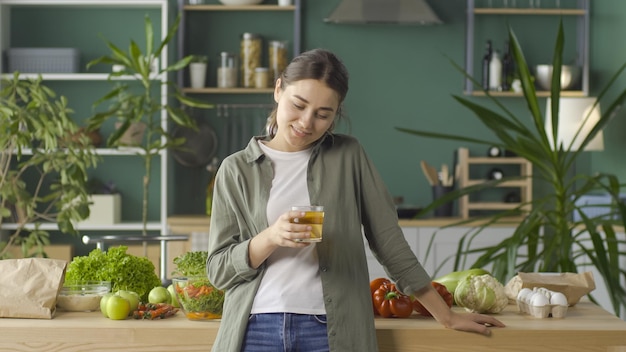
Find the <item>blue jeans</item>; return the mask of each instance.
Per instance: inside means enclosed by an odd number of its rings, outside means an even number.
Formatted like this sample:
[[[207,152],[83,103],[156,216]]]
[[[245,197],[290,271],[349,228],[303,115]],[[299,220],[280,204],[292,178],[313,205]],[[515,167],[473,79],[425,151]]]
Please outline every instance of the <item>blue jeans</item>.
[[[242,347],[242,352],[323,352],[329,351],[326,323],[326,315],[312,315],[288,313],[266,313],[262,314],[252,314],[249,319],[247,328]]]

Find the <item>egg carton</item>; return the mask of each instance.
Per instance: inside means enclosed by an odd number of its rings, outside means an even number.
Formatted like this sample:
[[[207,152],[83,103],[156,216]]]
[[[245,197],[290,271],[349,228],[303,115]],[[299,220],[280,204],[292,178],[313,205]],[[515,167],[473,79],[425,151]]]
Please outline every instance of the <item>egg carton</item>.
[[[568,308],[567,298],[563,293],[553,291],[540,287],[536,287],[532,289],[527,288],[523,288],[519,293],[517,297],[517,302],[518,308],[521,313],[530,315],[536,318],[563,318],[566,316]]]

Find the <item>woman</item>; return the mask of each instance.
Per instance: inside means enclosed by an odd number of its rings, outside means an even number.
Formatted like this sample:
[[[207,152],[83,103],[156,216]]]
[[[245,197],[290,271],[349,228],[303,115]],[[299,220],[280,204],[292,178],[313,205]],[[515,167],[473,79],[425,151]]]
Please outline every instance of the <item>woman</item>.
[[[221,325],[214,347],[214,351],[377,351],[377,346],[363,235],[372,251],[402,291],[416,296],[441,324],[452,329],[490,334],[487,325],[504,326],[496,318],[477,314],[459,314],[452,312],[430,284],[430,279],[404,239],[393,202],[380,176],[356,139],[331,132],[341,116],[341,107],[348,90],[348,72],[338,58],[327,50],[315,49],[295,57],[276,81],[274,95],[276,106],[268,123],[268,136],[253,138],[245,149],[226,158],[219,169],[214,190],[207,265],[208,276],[214,285],[227,291]],[[321,205],[325,206],[324,239],[314,244],[299,241],[310,236],[310,226],[290,222],[304,213],[289,210],[292,205]]]

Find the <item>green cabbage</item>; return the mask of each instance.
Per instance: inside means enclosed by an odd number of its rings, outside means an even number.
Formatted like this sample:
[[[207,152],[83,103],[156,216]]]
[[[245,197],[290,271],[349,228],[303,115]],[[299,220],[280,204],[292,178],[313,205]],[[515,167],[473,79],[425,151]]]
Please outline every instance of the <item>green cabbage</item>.
[[[489,274],[482,275],[468,275],[460,281],[454,293],[455,303],[471,312],[484,313],[500,313],[508,304],[508,298],[506,295],[504,287],[499,281]]]
[[[124,290],[136,292],[141,298],[143,302],[147,302],[147,296],[152,288],[162,285],[161,281],[156,274],[154,265],[150,260],[144,257],[139,257],[125,253],[128,247],[124,246],[119,246],[115,247],[110,247],[106,253],[97,248],[90,252],[88,256],[75,256],[66,268],[65,283],[77,283],[87,281],[111,281],[112,293],[120,290]]]

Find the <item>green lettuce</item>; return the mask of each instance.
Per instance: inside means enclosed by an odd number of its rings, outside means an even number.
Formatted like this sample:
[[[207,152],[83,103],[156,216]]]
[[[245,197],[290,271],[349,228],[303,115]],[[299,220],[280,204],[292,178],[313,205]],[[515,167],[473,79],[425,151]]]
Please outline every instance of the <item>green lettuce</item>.
[[[143,302],[147,302],[147,298],[148,294],[152,288],[162,285],[161,281],[156,274],[154,265],[149,259],[125,253],[129,247],[123,246],[111,247],[105,253],[98,248],[90,252],[88,256],[75,256],[66,268],[65,283],[77,283],[87,281],[110,281],[113,293],[119,290],[126,290],[136,292],[141,298]]]

